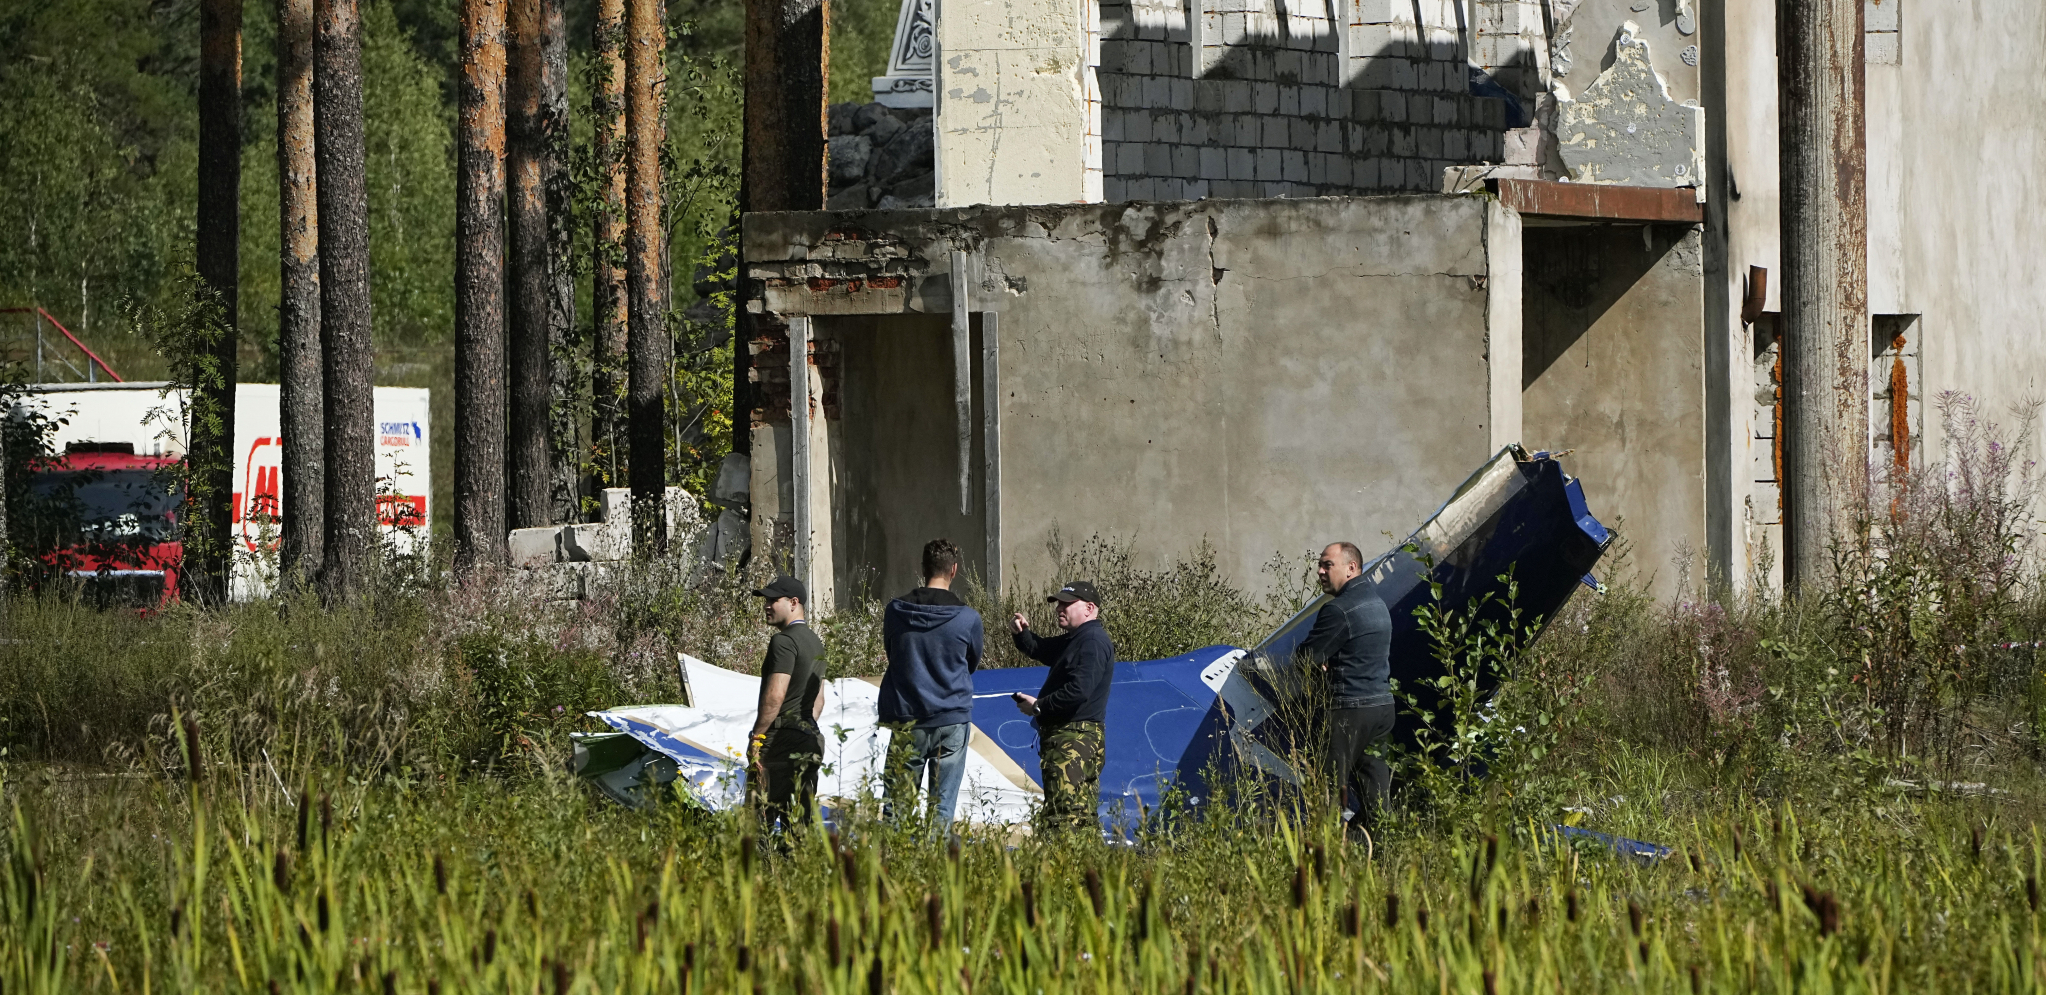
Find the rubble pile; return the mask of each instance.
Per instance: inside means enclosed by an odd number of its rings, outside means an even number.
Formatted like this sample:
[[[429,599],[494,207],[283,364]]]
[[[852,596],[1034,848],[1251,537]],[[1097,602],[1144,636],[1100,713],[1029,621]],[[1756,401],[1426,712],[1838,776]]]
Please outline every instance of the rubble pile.
[[[891,108],[878,103],[857,104],[849,102],[831,105],[828,110],[829,158],[827,210],[928,208],[934,205],[934,122],[931,108]]]

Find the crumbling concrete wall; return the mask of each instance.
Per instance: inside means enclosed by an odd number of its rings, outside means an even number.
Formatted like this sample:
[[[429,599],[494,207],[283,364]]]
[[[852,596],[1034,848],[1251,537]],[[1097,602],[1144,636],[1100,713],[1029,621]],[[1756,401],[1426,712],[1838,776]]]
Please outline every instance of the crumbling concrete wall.
[[[744,228],[748,307],[786,319],[810,316],[837,341],[843,420],[832,438],[830,514],[812,508],[810,521],[828,521],[839,590],[895,588],[923,540],[943,534],[969,545],[976,524],[990,534],[1005,582],[1049,580],[1048,539],[1101,536],[1134,541],[1145,564],[1162,564],[1209,540],[1238,582],[1261,583],[1260,568],[1275,552],[1291,556],[1337,538],[1375,549],[1421,522],[1466,474],[1520,427],[1494,424],[1493,381],[1519,375],[1519,308],[1502,315],[1488,288],[1518,276],[1520,237],[1494,238],[1498,207],[1479,197],[1409,197],[889,212],[747,215]],[[972,397],[977,427],[996,404],[1000,435],[974,442],[975,505],[993,512],[959,513],[947,335],[956,284],[980,323],[996,322],[997,376]],[[792,474],[771,413],[753,436],[756,476],[766,482]],[[770,485],[755,489],[754,514],[787,517],[789,496]],[[1493,348],[1494,323],[1513,329],[1512,348]],[[997,501],[984,502],[988,478],[998,476]],[[952,271],[953,251],[970,260],[964,273]],[[874,420],[854,430],[857,405]]]
[[[1629,552],[1625,571],[1659,597],[1673,597],[1684,583],[1696,595],[1706,581],[1706,477],[1701,232],[1678,226],[1584,225],[1525,229],[1523,435],[1530,448],[1575,451],[1564,464],[1583,479],[1598,516],[1626,540]]]

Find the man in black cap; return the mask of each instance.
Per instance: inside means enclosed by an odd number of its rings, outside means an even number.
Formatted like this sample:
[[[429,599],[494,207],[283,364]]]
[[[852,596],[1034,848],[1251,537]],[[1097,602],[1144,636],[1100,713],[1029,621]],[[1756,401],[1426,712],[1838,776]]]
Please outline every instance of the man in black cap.
[[[1350,542],[1337,542],[1325,547],[1318,560],[1317,571],[1321,588],[1333,596],[1320,610],[1300,650],[1325,671],[1330,697],[1328,724],[1327,775],[1339,806],[1352,788],[1357,792],[1358,804],[1350,824],[1352,831],[1368,830],[1388,799],[1390,770],[1374,749],[1393,729],[1396,710],[1389,686],[1390,613],[1373,583],[1363,575],[1362,551]]]
[[[1050,672],[1036,697],[1017,692],[1012,696],[1021,712],[1036,717],[1040,735],[1041,782],[1046,797],[1039,814],[1041,827],[1051,831],[1079,830],[1096,824],[1099,801],[1099,780],[1105,756],[1104,720],[1116,656],[1112,642],[1099,620],[1100,597],[1089,581],[1074,581],[1046,599],[1058,605],[1057,623],[1066,631],[1058,637],[1040,638],[1030,630],[1027,618],[1019,612],[1012,619],[1015,646],[1026,655],[1050,666]]]
[[[821,692],[824,677],[823,644],[805,620],[806,588],[799,580],[782,574],[766,587],[751,592],[766,600],[766,620],[779,629],[770,641],[762,667],[758,711],[746,753],[749,785],[765,781],[765,790],[748,791],[756,800],[765,797],[764,822],[771,828],[778,820],[790,828],[808,821],[825,745],[816,720],[823,707]]]

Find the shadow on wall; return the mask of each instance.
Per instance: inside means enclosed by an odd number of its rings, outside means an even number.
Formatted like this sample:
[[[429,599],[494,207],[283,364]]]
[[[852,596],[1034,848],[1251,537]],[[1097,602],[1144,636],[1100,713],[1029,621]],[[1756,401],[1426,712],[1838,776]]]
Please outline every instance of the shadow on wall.
[[[1523,333],[1523,390],[1529,388],[1678,244],[1669,235],[1680,231],[1676,226],[1662,233],[1652,226],[1580,226],[1525,229],[1523,272],[1530,305],[1526,310]]]

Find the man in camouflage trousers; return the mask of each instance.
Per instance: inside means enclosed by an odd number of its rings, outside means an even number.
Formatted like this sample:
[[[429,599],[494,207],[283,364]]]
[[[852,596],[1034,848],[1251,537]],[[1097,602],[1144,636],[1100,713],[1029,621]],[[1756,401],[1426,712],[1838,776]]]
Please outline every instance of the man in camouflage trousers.
[[[1011,620],[1015,646],[1026,655],[1050,666],[1050,672],[1036,697],[1017,692],[1013,697],[1020,711],[1036,718],[1040,734],[1041,781],[1046,797],[1039,814],[1039,829],[1050,833],[1098,828],[1099,780],[1105,756],[1104,722],[1115,657],[1113,643],[1099,620],[1100,597],[1089,581],[1070,582],[1047,600],[1059,605],[1057,620],[1064,634],[1042,639],[1030,630],[1028,619],[1018,612]]]

